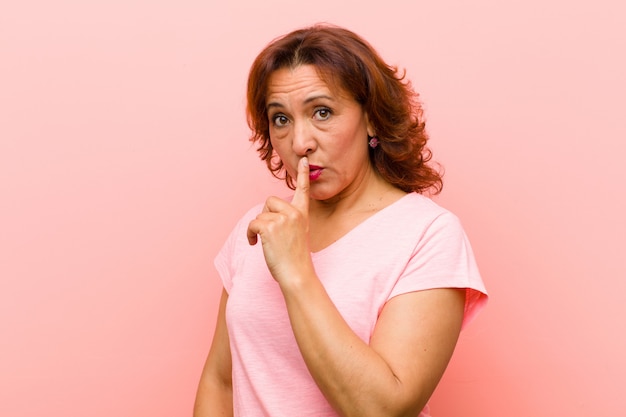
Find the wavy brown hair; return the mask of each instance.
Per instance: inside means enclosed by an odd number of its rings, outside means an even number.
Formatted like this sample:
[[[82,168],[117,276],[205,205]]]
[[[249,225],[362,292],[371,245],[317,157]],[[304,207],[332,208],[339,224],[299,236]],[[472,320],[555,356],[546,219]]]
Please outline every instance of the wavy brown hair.
[[[274,153],[269,133],[269,122],[266,105],[268,81],[272,73],[283,68],[294,68],[301,65],[315,65],[323,80],[348,92],[364,109],[379,141],[378,147],[369,150],[371,163],[385,180],[404,191],[423,193],[428,190],[435,194],[439,193],[443,187],[442,174],[429,164],[433,154],[426,146],[428,139],[423,118],[423,111],[416,92],[412,88],[410,81],[393,66],[386,64],[370,44],[353,32],[341,27],[320,24],[294,31],[273,41],[257,56],[250,69],[247,88],[247,122],[253,133],[250,140],[258,143],[258,152],[274,176],[284,179],[290,188],[294,189],[294,181],[283,168],[283,163]]]

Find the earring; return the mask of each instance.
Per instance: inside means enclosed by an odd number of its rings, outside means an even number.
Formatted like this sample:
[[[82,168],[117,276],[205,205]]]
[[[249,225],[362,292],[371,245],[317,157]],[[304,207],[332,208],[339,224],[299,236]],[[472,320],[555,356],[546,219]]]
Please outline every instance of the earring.
[[[369,146],[373,149],[377,147],[379,143],[379,142],[378,138],[374,136],[375,137],[370,137],[369,141],[368,142]]]

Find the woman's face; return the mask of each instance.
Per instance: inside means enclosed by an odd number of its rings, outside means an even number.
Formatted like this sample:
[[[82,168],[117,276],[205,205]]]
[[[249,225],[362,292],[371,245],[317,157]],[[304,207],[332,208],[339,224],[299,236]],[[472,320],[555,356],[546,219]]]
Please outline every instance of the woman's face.
[[[373,136],[374,133],[368,123],[367,117],[361,106],[343,90],[330,86],[320,78],[315,66],[303,65],[295,68],[285,68],[275,71],[270,77],[266,105],[269,121],[270,139],[274,150],[282,161],[288,173],[292,178],[296,178],[298,161],[304,156],[308,156],[310,169],[310,196],[316,200],[334,200],[351,194],[365,187],[372,176],[373,170],[368,157],[368,134]]]

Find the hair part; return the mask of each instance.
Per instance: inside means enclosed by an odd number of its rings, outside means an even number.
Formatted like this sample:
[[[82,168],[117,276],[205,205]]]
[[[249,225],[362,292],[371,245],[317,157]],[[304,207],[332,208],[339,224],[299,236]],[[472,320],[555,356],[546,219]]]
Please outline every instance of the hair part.
[[[386,181],[406,192],[412,192],[438,194],[443,187],[442,174],[430,165],[432,154],[426,145],[428,140],[421,103],[409,80],[393,66],[386,64],[370,44],[353,32],[337,26],[317,24],[313,26],[296,30],[273,41],[257,56],[250,69],[247,88],[247,121],[252,132],[251,141],[258,144],[257,151],[275,177],[285,180],[290,188],[295,189],[294,180],[286,171],[282,162],[275,154],[271,143],[266,103],[269,79],[274,72],[283,68],[295,68],[302,65],[313,65],[326,83],[345,90],[362,106],[379,141],[378,147],[370,150],[370,160],[374,168]]]

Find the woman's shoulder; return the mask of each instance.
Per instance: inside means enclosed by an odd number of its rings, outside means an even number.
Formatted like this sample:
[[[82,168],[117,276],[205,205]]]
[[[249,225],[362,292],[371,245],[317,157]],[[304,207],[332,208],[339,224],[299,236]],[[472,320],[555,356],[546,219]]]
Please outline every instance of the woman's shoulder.
[[[452,219],[457,217],[451,211],[437,203],[431,198],[425,195],[414,192],[407,194],[399,200],[392,206],[395,212],[394,215],[402,214],[411,217],[417,216],[425,220],[433,220],[441,216]]]
[[[442,237],[462,240],[465,233],[461,220],[453,212],[439,204],[427,196],[416,193],[409,193],[387,209],[384,215],[378,218],[376,227],[379,233],[391,233],[395,236],[404,236],[414,243],[427,239]]]

